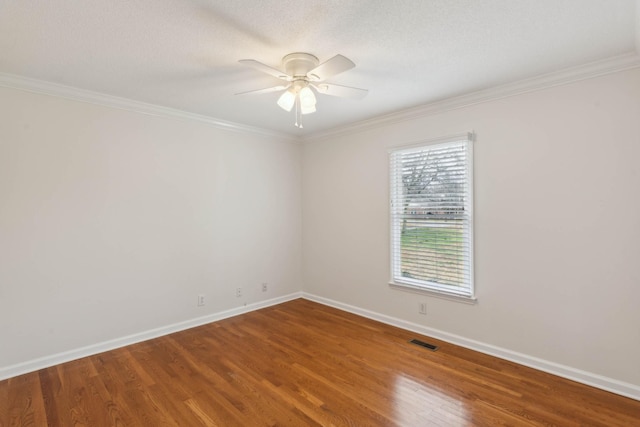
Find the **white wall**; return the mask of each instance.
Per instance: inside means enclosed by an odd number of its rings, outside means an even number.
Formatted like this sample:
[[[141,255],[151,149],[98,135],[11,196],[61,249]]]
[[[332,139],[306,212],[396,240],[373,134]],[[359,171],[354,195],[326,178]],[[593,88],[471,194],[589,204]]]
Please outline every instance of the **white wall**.
[[[640,97],[640,69],[610,75],[326,139],[305,142],[303,153],[303,267],[305,292],[373,312],[631,384],[640,386]],[[401,291],[389,288],[388,148],[422,140],[470,131],[475,129],[475,274],[478,302],[475,306]],[[427,301],[428,315],[418,315],[418,303]]]
[[[15,90],[0,88],[0,345],[0,370],[23,362],[80,348],[301,290],[301,144],[276,138],[221,130],[205,124],[146,115]],[[195,299],[200,292],[206,295],[207,305],[197,308]],[[236,298],[235,287],[244,287],[244,297]],[[261,282],[269,282],[269,292],[261,293]]]

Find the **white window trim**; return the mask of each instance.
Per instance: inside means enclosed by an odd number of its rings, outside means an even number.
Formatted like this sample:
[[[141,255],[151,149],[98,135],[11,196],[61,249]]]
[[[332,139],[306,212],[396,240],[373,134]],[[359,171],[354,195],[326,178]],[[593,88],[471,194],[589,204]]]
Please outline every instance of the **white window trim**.
[[[394,218],[389,210],[389,224],[390,272],[391,278],[388,285],[395,289],[428,295],[455,301],[473,304],[477,302],[475,294],[474,265],[474,197],[473,167],[474,163],[473,156],[473,147],[476,135],[472,132],[462,134],[452,135],[444,137],[424,140],[405,145],[394,147],[388,150],[389,155],[399,151],[408,151],[415,148],[416,151],[430,145],[444,144],[448,142],[458,142],[465,139],[469,141],[467,145],[467,177],[470,189],[469,206],[470,217],[469,224],[469,243],[470,247],[469,268],[470,277],[469,282],[469,293],[460,291],[446,285],[434,284],[428,287],[409,278],[399,279],[394,277],[395,259],[393,250],[395,246],[394,223]],[[391,201],[393,194],[393,186],[396,185],[392,177],[393,171],[390,166],[389,175],[390,183],[388,200]]]

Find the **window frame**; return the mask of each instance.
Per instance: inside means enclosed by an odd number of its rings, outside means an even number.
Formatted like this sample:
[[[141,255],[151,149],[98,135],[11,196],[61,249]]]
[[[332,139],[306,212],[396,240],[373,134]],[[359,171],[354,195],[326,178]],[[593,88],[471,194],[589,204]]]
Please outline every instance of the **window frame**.
[[[390,240],[389,244],[390,252],[390,279],[389,284],[392,288],[425,294],[463,302],[476,303],[474,276],[474,215],[473,148],[475,137],[473,132],[432,139],[423,140],[415,143],[389,148],[389,220],[390,228],[389,232]],[[396,263],[401,261],[400,255],[394,256],[400,249],[400,242],[401,236],[395,225],[400,218],[394,211],[393,202],[399,188],[402,184],[394,167],[394,155],[420,151],[454,144],[464,142],[466,146],[466,177],[467,189],[465,209],[468,217],[467,223],[468,229],[467,241],[469,245],[468,258],[468,265],[469,279],[466,287],[462,288],[452,285],[439,284],[422,280],[403,277],[396,274],[399,270]]]

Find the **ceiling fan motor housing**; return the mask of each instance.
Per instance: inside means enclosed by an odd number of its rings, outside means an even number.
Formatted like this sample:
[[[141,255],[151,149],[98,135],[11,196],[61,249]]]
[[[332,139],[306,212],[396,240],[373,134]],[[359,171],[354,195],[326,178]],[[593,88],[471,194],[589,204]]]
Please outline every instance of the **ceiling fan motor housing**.
[[[285,70],[288,75],[293,76],[294,80],[299,79],[306,78],[308,72],[312,70],[318,66],[319,62],[318,58],[311,54],[298,52],[300,53],[293,53],[283,56],[282,63]]]

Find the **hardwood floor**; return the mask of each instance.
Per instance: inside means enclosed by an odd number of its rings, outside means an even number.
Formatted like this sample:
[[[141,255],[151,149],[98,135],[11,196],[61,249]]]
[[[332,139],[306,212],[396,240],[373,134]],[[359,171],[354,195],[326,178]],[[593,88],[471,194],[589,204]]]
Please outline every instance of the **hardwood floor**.
[[[570,381],[301,299],[138,344],[45,369],[0,382],[0,426],[295,426],[535,426],[640,426],[640,402]],[[407,342],[414,337],[441,346],[436,353]]]

